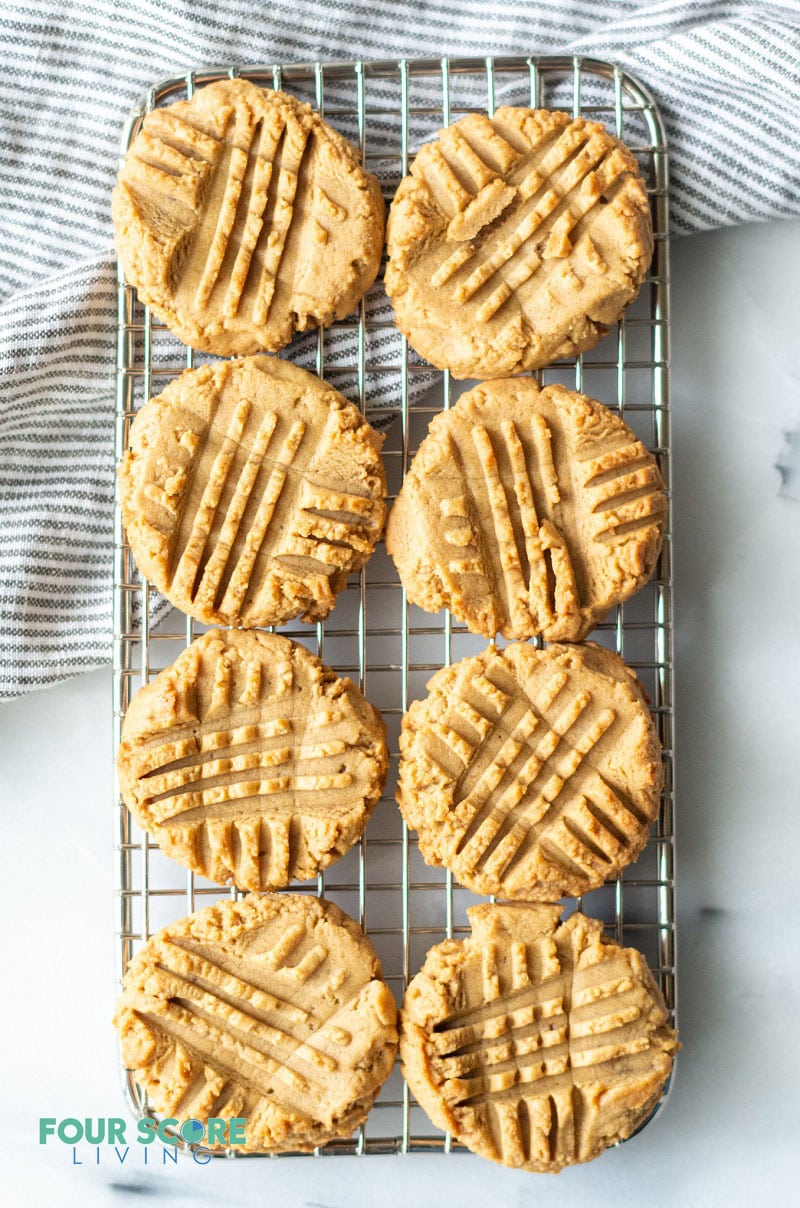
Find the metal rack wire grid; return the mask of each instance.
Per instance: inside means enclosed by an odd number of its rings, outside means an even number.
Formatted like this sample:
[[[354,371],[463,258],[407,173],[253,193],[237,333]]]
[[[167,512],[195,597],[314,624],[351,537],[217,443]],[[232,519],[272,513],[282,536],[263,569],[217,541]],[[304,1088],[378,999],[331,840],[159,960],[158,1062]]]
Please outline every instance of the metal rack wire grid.
[[[619,68],[594,60],[567,57],[430,60],[245,67],[196,71],[157,83],[135,107],[122,135],[123,156],[149,109],[191,95],[195,88],[222,78],[240,76],[309,101],[360,149],[365,166],[378,177],[389,202],[417,147],[461,113],[505,103],[557,108],[602,121],[637,155],[651,197],[655,237],[654,261],[638,298],[615,328],[589,354],[538,372],[540,384],[556,382],[584,391],[618,412],[655,454],[669,489],[670,477],[668,335],[669,331],[668,166],[663,124],[649,91]],[[445,612],[432,617],[411,605],[381,544],[364,570],[352,577],[327,621],[313,626],[295,623],[281,629],[353,679],[385,718],[392,761],[384,794],[359,845],[314,882],[289,889],[330,898],[365,927],[382,961],[384,974],[398,1001],[433,943],[469,932],[464,909],[478,899],[454,883],[450,873],[426,866],[394,803],[401,716],[435,670],[485,646]],[[665,786],[660,812],[645,851],[618,879],[566,906],[599,917],[615,940],[640,948],[649,962],[676,1022],[673,790],[673,692],[671,535],[668,527],[660,560],[651,583],[596,627],[592,639],[618,652],[638,674],[649,696],[664,752]],[[392,498],[433,414],[451,405],[459,392],[447,373],[435,372],[410,349],[393,324],[379,278],[354,315],[290,346],[283,355],[313,368],[349,397],[386,435],[383,453]],[[115,790],[117,983],[146,937],[173,920],[223,896],[238,896],[177,866],[138,829]],[[138,574],[125,538],[118,501],[115,516],[113,649],[114,737],[116,750],[126,709],[136,689],[164,668],[204,627],[168,608]],[[180,371],[207,359],[180,344],[140,303],[119,269],[115,456],[121,457],[135,410]],[[422,1151],[448,1153],[462,1148],[428,1121],[395,1068],[366,1122],[352,1138],[325,1146],[324,1155]],[[120,1068],[128,1104],[137,1117],[148,1113],[147,1099],[131,1074]]]

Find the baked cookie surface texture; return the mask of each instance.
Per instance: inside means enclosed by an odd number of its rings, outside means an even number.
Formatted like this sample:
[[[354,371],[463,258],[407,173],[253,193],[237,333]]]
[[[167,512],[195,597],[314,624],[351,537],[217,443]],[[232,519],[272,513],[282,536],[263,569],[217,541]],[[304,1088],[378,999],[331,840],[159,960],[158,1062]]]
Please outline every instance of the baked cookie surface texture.
[[[117,761],[121,795],[137,821],[171,858],[214,881],[252,890],[285,887],[292,879],[308,880],[343,855],[360,836],[381,793],[388,761],[383,720],[349,679],[340,678],[302,646],[280,635],[241,631],[211,631],[196,639],[176,660],[136,694],[125,715]]]
[[[120,501],[127,535],[138,568],[178,609],[204,622],[248,626],[279,625],[299,615],[310,621],[326,617],[348,577],[368,560],[381,534],[385,516],[385,474],[380,452],[383,440],[346,399],[316,376],[274,357],[253,357],[187,370],[139,410],[130,430],[130,444],[119,467]]]
[[[440,131],[437,141],[422,146],[392,203],[387,226],[388,262],[385,279],[398,326],[421,357],[459,378],[492,378],[517,374],[593,348],[638,292],[653,254],[652,224],[646,189],[633,155],[601,125],[555,111],[502,107],[491,117],[475,113]]]
[[[373,947],[355,923],[332,904],[301,895],[251,895],[238,902],[224,901],[173,923],[149,939],[128,967],[114,1016],[124,1061],[146,1092],[156,1113],[180,1120],[245,1119],[245,1150],[265,1152],[308,1150],[335,1138],[348,1136],[364,1119],[393,1065],[397,1046],[396,1008]]]
[[[639,590],[652,574],[661,546],[667,507],[666,491],[655,459],[622,420],[602,404],[557,385],[542,389],[530,378],[515,378],[482,384],[462,396],[454,407],[436,416],[410,467],[389,518],[385,543],[411,601],[432,613],[446,606],[475,633],[519,639],[542,635],[549,641],[579,641],[615,606]]]
[[[267,90],[239,78],[220,81],[197,90],[191,98],[148,112],[125,158],[111,199],[116,248],[129,284],[182,341],[192,347],[227,356],[280,350],[295,332],[329,324],[353,310],[378,273],[383,243],[384,203],[377,180],[362,170],[356,150],[309,106],[282,92]]]
[[[577,912],[560,924],[560,905],[480,905],[467,909],[472,932],[464,941],[448,940],[429,950],[422,969],[408,986],[402,1010],[400,1052],[404,1075],[413,1094],[436,1126],[449,1131],[473,1152],[505,1165],[537,1172],[557,1172],[565,1166],[591,1160],[643,1124],[658,1103],[679,1047],[662,996],[640,952],[619,946],[604,935],[602,923]]]
[[[663,777],[658,738],[639,681],[616,654],[594,645],[554,645],[540,651],[528,644],[512,644],[501,650],[494,647],[438,671],[427,684],[428,696],[413,703],[402,721],[397,799],[407,824],[418,832],[419,848],[428,865],[449,867],[459,883],[480,894],[519,900],[554,901],[564,895],[577,896],[601,885],[633,860],[643,848],[658,810]]]

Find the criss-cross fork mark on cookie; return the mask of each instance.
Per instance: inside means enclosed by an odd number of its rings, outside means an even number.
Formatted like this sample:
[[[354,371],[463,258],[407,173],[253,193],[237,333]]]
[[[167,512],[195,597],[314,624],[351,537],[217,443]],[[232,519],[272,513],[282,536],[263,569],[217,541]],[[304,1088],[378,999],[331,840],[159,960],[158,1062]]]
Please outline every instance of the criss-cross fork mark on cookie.
[[[428,862],[446,865],[461,883],[480,893],[496,893],[506,897],[550,900],[564,892],[579,894],[601,883],[630,861],[640,849],[657,806],[659,777],[656,741],[643,704],[629,691],[604,702],[614,681],[605,679],[602,668],[587,675],[568,646],[537,652],[521,646],[468,659],[432,680],[428,699],[415,703],[404,721],[398,799],[407,822],[418,830],[421,851]],[[635,752],[623,756],[630,724],[636,731]]]
[[[198,324],[244,319],[258,329],[268,325],[287,248],[299,223],[312,245],[321,251],[331,238],[339,238],[349,217],[347,205],[332,198],[318,180],[311,186],[304,178],[315,134],[314,122],[296,112],[290,100],[237,85],[240,91],[230,97],[219,92],[219,112],[187,102],[149,112],[126,160],[120,178],[150,228],[158,231],[164,255],[172,248],[163,284],[171,296],[183,294]],[[305,268],[292,282],[292,289],[312,293],[309,256],[304,259]]]
[[[453,794],[458,819],[453,828],[450,865],[459,877],[481,869],[500,880],[515,861],[518,865],[538,842],[548,858],[568,871],[589,881],[618,859],[625,844],[625,834],[638,830],[640,821],[597,771],[585,769],[585,760],[600,739],[615,725],[615,711],[597,707],[590,691],[568,695],[569,677],[560,671],[542,688],[537,710],[520,694],[502,690],[495,680],[509,681],[499,660],[496,667],[471,680],[470,691],[452,703],[440,726],[430,728],[439,743],[428,748],[428,756],[449,776],[460,763]],[[564,693],[558,717],[550,727],[542,716]],[[580,735],[571,733],[583,719]]]
[[[251,625],[281,623],[301,613],[325,616],[349,573],[367,561],[381,532],[384,518],[384,476],[379,454],[380,440],[354,407],[308,373],[268,358],[247,358],[186,373],[138,414],[120,473],[123,518],[139,568],[181,609],[207,622]]]
[[[646,191],[633,156],[600,125],[557,112],[501,107],[490,117],[474,113],[440,132],[437,141],[421,147],[395,198],[389,221],[387,289],[394,302],[398,322],[415,349],[441,368],[449,368],[459,377],[496,377],[537,367],[593,346],[637,292],[652,252],[652,233]]]
[[[591,1158],[597,1150],[598,1103],[595,1087],[602,1085],[605,1094],[648,1071],[654,1003],[637,955],[610,945],[602,949],[602,958],[587,965],[581,964],[581,946],[560,935],[532,942],[512,941],[507,945],[483,941],[479,976],[468,977],[462,966],[452,998],[459,1003],[458,1011],[435,1024],[429,1039],[444,1101],[457,1118],[468,1108],[473,1129],[483,1129],[500,1162],[515,1166],[531,1163],[562,1165]]]
[[[476,387],[437,422],[415,458],[390,520],[386,542],[413,601],[431,609],[445,604],[475,632],[519,638],[542,634],[550,640],[574,640],[585,636],[594,622],[644,581],[658,552],[666,507],[664,486],[652,455],[622,422],[595,402],[554,386],[540,392],[533,382],[510,380]]]
[[[630,162],[601,128],[578,120],[556,131],[545,126],[536,142],[515,130],[517,146],[508,141],[487,116],[475,114],[440,132],[438,143],[424,147],[414,162],[412,173],[425,184],[448,217],[447,240],[458,245],[433,272],[430,283],[437,289],[448,289],[453,302],[463,304],[476,299],[475,319],[480,323],[493,318],[548,259],[568,257],[581,239],[584,253],[597,272],[609,269],[591,238],[591,225],[603,202],[610,200],[614,187],[630,169]]]
[[[279,563],[281,573],[316,578],[322,598],[330,596],[330,575],[345,572],[371,551],[382,523],[383,501],[321,485],[302,474],[314,452],[301,449],[309,427],[302,419],[289,420],[269,410],[256,422],[250,403],[240,402],[234,410],[222,441],[196,448],[183,492],[159,500],[170,516],[181,518],[173,530],[170,555],[174,568],[169,586],[204,610],[229,617],[243,613],[248,605],[257,613],[259,590],[268,591],[270,562]],[[192,480],[205,485],[195,510],[185,504]]]
[[[254,889],[284,885],[297,876],[309,876],[345,851],[359,834],[379,793],[385,768],[385,750],[376,716],[352,685],[339,680],[324,684],[319,663],[284,639],[270,639],[276,648],[246,647],[247,635],[209,635],[200,639],[152,687],[162,700],[171,702],[171,724],[141,726],[135,700],[123,733],[119,775],[126,802],[166,851],[212,879]]]
[[[249,1146],[256,1147],[275,1130],[275,1113],[295,1129],[313,1130],[323,1120],[348,1113],[347,1082],[367,1054],[375,1035],[374,1000],[381,983],[372,982],[375,961],[370,951],[362,951],[355,940],[290,909],[289,918],[268,920],[270,940],[251,945],[225,933],[225,918],[220,918],[221,928],[196,932],[191,919],[152,938],[127,974],[116,1018],[128,1067],[136,1070],[158,1111],[177,1118],[246,1117]],[[256,914],[264,908],[260,902],[250,909]],[[342,943],[349,957],[342,965]]]
[[[337,1069],[337,1060],[314,1046],[314,1036],[324,1028],[324,1021],[315,1020],[313,1013],[236,975],[233,961],[227,970],[208,958],[199,946],[190,946],[187,940],[164,940],[154,947],[155,975],[148,989],[164,1000],[155,1015],[143,1010],[142,1016],[160,1030],[168,1043],[152,1073],[158,1080],[162,1067],[171,1067],[174,1079],[164,1088],[162,1110],[190,1115],[219,1115],[216,1109],[225,1097],[225,1115],[236,1116],[248,1089],[263,1095],[280,1092],[281,1085],[305,1094],[320,1085],[325,1073]],[[298,989],[328,959],[325,949],[316,944],[295,964],[286,969],[288,985]],[[288,929],[277,950],[264,955],[263,968],[278,971],[304,937],[301,925]],[[180,1050],[203,1061],[203,1082],[192,1076],[194,1062],[182,1060]],[[340,1028],[332,1028],[328,1038],[336,1045],[348,1045],[353,1038]]]
[[[502,421],[499,434],[491,435],[485,426],[477,423],[470,432],[490,513],[481,510],[470,473],[463,474],[463,493],[438,499],[444,541],[452,547],[453,556],[443,569],[445,584],[459,613],[471,596],[481,598],[492,613],[487,625],[491,633],[507,630],[522,637],[528,631],[545,632],[559,622],[568,622],[583,604],[574,564],[578,563],[580,583],[586,583],[585,565],[591,559],[578,540],[553,518],[561,499],[558,475],[552,452],[552,431],[541,416],[533,415],[529,432],[525,433],[511,420]],[[578,463],[591,520],[587,537],[601,546],[612,544],[660,520],[664,510],[661,480],[649,454],[637,443],[623,445],[612,454]],[[451,436],[443,450],[443,458],[464,466],[473,459]],[[499,611],[491,607],[494,594],[500,603]],[[483,587],[469,576],[486,581]],[[435,483],[428,482],[432,493],[436,493]]]

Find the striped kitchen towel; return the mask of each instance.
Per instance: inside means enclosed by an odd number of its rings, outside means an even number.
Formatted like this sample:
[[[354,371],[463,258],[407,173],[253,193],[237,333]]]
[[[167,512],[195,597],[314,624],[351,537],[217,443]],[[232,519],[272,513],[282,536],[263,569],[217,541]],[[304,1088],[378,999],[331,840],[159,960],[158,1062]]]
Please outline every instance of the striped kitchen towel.
[[[109,207],[121,125],[132,102],[152,81],[197,65],[435,56],[577,53],[616,61],[647,83],[661,104],[672,149],[672,225],[678,234],[720,225],[800,214],[800,4],[664,0],[648,3],[607,0],[422,0],[375,5],[374,0],[274,0],[269,4],[204,0],[78,0],[68,5],[50,0],[7,0],[0,16],[0,452],[0,699],[45,686],[109,659],[113,465],[112,431],[115,297]]]

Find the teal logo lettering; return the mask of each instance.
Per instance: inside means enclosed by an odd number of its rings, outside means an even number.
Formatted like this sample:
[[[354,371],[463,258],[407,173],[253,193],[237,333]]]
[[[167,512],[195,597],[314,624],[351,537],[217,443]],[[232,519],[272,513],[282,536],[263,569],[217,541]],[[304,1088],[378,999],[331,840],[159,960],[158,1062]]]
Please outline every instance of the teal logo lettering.
[[[180,1134],[184,1141],[189,1144],[197,1144],[202,1141],[205,1135],[205,1127],[201,1121],[195,1119],[191,1119],[184,1122],[180,1128]]]
[[[112,1144],[125,1143],[126,1123],[124,1119],[113,1118],[66,1118],[60,1121],[53,1118],[39,1118],[39,1145],[47,1144],[51,1137],[56,1136],[61,1143],[72,1146],[84,1141],[91,1145]]]
[[[246,1145],[246,1118],[212,1118],[204,1121],[193,1117],[182,1122],[175,1118],[155,1119],[148,1116],[137,1121],[134,1140],[138,1143],[131,1148],[126,1133],[126,1120],[115,1117],[80,1118],[76,1117],[43,1117],[39,1119],[38,1138],[40,1145],[56,1144],[70,1149],[72,1166],[100,1165],[104,1154],[121,1166],[129,1157],[147,1164],[151,1146],[160,1151],[161,1164],[177,1164],[179,1146],[189,1147],[193,1161],[204,1166],[211,1158],[212,1150]],[[156,1151],[155,1160],[160,1160]]]

